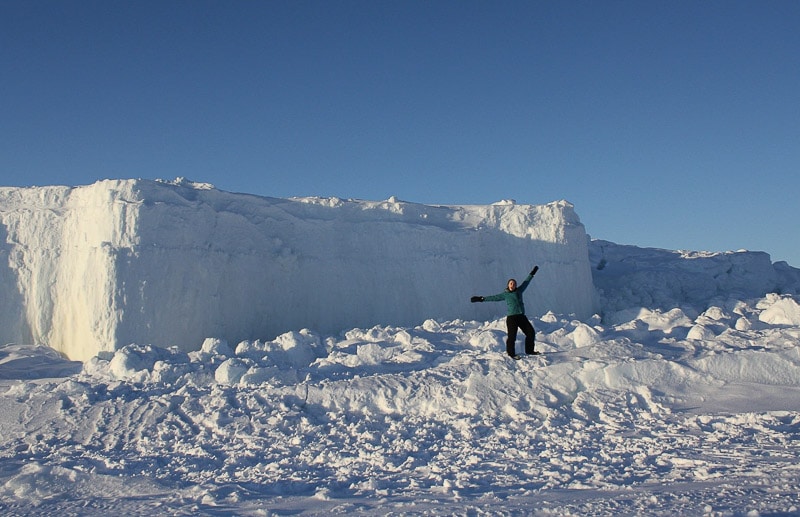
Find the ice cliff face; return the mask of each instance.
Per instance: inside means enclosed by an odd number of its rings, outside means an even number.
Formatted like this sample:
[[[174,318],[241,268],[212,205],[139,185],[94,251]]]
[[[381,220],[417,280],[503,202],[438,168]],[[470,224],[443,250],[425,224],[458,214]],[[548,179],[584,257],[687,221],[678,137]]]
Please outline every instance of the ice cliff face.
[[[379,324],[414,325],[428,319],[489,319],[504,314],[501,304],[469,304],[469,296],[500,293],[509,277],[524,278],[535,263],[542,267],[525,296],[528,313],[535,316],[550,310],[586,318],[596,310],[585,229],[569,203],[562,201],[540,206],[519,205],[509,202],[478,206],[428,206],[391,199],[379,202],[322,198],[277,199],[218,191],[209,185],[180,181],[118,180],[77,187],[0,188],[0,338],[2,342],[43,343],[79,360],[135,342],[195,349],[210,335],[234,343],[246,339],[267,339],[285,331],[309,328],[324,333]]]
[[[638,307],[656,308],[668,310],[677,307],[690,307],[701,312],[713,304],[724,306],[728,300],[744,300],[761,297],[768,293],[797,294],[800,290],[800,271],[783,262],[772,264],[769,254],[755,251],[719,252],[701,252],[677,251],[621,245],[601,240],[592,240],[588,246],[594,284],[598,291],[602,310],[606,315],[620,310]]]

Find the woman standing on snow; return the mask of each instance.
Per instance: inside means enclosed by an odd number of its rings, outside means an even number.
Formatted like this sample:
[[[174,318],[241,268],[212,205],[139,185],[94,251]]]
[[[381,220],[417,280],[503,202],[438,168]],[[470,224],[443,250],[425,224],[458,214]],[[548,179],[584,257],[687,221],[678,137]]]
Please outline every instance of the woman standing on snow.
[[[522,330],[525,335],[525,352],[529,355],[539,354],[534,348],[535,344],[534,340],[535,330],[525,314],[523,298],[523,293],[538,270],[536,265],[521,285],[517,286],[516,280],[512,278],[508,281],[506,291],[490,296],[473,296],[470,302],[499,301],[507,301],[507,316],[506,320],[508,333],[506,342],[507,354],[514,359],[520,359],[515,350],[515,345],[518,329]]]

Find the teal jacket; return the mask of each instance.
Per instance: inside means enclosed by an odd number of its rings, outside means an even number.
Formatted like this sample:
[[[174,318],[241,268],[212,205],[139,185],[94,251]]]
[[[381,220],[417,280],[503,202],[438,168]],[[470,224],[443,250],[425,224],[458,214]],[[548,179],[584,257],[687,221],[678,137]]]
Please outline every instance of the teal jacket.
[[[509,316],[525,314],[524,304],[522,295],[533,277],[533,275],[528,275],[526,279],[517,287],[515,291],[509,291],[507,288],[504,292],[494,295],[484,297],[484,301],[501,301],[505,300],[507,304],[507,315]]]

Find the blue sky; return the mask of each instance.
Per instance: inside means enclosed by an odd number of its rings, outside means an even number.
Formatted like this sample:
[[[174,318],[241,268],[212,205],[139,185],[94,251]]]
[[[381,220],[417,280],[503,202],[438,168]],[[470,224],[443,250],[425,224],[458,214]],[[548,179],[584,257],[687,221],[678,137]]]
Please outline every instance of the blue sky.
[[[765,251],[800,268],[800,202],[800,2],[794,1],[354,1],[4,1],[0,5],[0,186],[85,185],[104,178],[186,178],[211,183],[224,190],[280,197],[317,195],[380,200],[391,196],[427,204],[485,204],[508,198],[535,205],[565,198],[574,204],[590,235],[623,244],[671,249],[722,251],[744,248]]]

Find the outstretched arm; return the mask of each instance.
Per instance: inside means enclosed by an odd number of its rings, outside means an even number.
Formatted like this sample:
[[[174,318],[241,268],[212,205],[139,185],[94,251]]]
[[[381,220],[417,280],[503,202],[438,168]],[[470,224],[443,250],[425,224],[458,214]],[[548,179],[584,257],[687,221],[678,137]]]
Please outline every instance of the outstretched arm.
[[[505,300],[505,293],[495,294],[497,295],[485,296],[473,296],[470,301],[473,303],[477,302],[492,301],[501,301]]]

